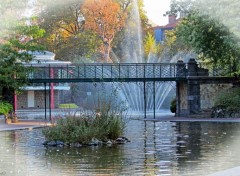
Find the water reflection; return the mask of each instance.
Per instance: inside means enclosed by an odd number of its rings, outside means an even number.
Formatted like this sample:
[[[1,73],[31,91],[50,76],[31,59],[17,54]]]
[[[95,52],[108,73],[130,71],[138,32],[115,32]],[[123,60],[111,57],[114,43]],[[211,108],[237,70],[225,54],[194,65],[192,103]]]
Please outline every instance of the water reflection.
[[[240,145],[240,138],[238,137],[240,133],[240,124],[236,123],[197,123],[147,122],[134,120],[129,122],[126,132],[126,136],[132,140],[128,144],[109,147],[105,146],[76,148],[46,148],[41,144],[44,140],[41,129],[27,130],[22,130],[7,132],[0,132],[0,175],[34,175],[38,176],[57,175],[187,175],[206,175],[221,170],[238,166],[240,162],[238,145]]]

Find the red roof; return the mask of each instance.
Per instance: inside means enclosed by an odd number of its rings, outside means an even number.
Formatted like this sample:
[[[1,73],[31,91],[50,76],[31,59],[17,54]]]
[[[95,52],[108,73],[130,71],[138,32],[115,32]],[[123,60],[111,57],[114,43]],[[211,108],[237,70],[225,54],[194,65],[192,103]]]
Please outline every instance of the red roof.
[[[158,26],[152,27],[153,30],[158,29],[162,29],[175,28],[179,22],[181,20],[179,19],[181,18],[177,19],[175,23],[168,24],[163,26]]]

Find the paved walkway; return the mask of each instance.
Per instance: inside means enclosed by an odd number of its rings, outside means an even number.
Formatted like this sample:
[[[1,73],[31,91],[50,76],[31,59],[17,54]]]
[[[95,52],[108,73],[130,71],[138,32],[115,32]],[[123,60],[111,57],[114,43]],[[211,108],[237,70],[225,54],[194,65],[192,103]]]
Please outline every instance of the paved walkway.
[[[222,171],[209,175],[207,176],[240,176],[240,167],[236,167],[234,168],[233,168]]]
[[[138,120],[151,121],[155,121],[157,122],[162,121],[181,122],[223,122],[232,123],[230,122],[237,123],[235,122],[240,123],[240,118],[192,118],[174,117],[170,115],[166,116],[153,118],[152,117],[144,119],[142,117],[140,118],[132,118]],[[0,119],[0,131],[13,130],[25,129],[32,128],[42,127],[51,125],[52,124],[48,121],[42,120],[20,120],[16,123],[6,124],[5,123],[4,119]]]
[[[182,117],[176,117],[169,115],[168,115],[161,117],[157,117],[154,119],[153,117],[147,118],[145,119],[141,117],[142,118],[132,118],[134,119],[148,121],[163,121],[180,122],[232,122],[236,123],[236,122],[240,123],[240,118],[198,118]]]
[[[32,120],[21,120],[16,123],[6,124],[5,123],[5,122],[2,118],[0,121],[0,131],[15,130],[24,129],[28,129],[42,127],[46,126],[51,125],[48,121],[44,121]]]
[[[171,117],[169,118],[162,118],[150,119],[146,119],[144,120],[159,121],[164,121],[179,122],[227,122],[231,123],[232,122],[236,123],[236,122],[240,123],[240,118],[189,118],[175,117]]]

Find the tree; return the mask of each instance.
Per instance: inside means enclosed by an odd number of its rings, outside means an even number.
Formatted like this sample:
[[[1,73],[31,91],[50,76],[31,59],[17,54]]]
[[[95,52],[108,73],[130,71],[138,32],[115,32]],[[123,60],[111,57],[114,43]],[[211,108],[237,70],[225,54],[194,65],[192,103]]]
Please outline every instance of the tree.
[[[114,40],[112,44],[112,50],[114,54],[118,56],[118,61],[121,60],[125,61],[126,59],[126,48],[132,50],[129,48],[134,48],[133,46],[135,46],[135,50],[133,50],[140,53],[140,51],[137,51],[139,46],[139,42],[137,38],[138,37],[139,37],[137,33],[140,32],[143,37],[145,33],[144,31],[148,31],[148,29],[150,26],[148,23],[148,19],[146,15],[146,12],[144,11],[143,0],[116,0],[120,5],[122,11],[128,15],[126,15],[125,24],[126,24],[121,31],[117,33]],[[136,20],[138,17],[136,16],[139,16],[140,21]],[[139,24],[141,28],[141,30],[139,30]],[[127,57],[133,57],[128,55]]]
[[[81,6],[84,0],[73,0],[67,1],[53,0],[52,3],[45,3],[47,4],[43,9],[39,16],[40,26],[45,29],[47,34],[45,38],[40,42],[46,45],[48,50],[54,52],[56,55],[56,59],[62,60],[66,60],[74,62],[85,62],[90,60],[94,60],[97,55],[101,42],[98,35],[95,32],[84,29],[85,19],[81,10]],[[43,4],[47,0],[41,0]]]
[[[231,65],[234,72],[237,70],[238,60],[237,60],[240,55],[239,46],[235,37],[229,30],[227,27],[215,19],[212,18],[207,15],[203,15],[196,11],[187,15],[177,27],[177,35],[186,45],[191,46],[194,50],[199,55],[202,60],[207,60],[211,63],[215,65]]]
[[[0,43],[3,43],[5,39],[3,38],[9,37],[13,32],[12,28],[13,29],[21,18],[22,18],[21,15],[24,12],[26,4],[27,4],[27,0],[20,0],[16,2],[17,1],[11,0],[0,0],[0,39]]]
[[[73,35],[76,35],[83,31],[84,27],[84,18],[82,13],[80,9],[82,4],[83,0],[73,0],[67,1],[53,0],[45,6],[45,8],[41,11],[40,16],[39,14],[40,18],[41,25],[46,31],[46,32],[51,34],[54,30],[55,31],[66,38]],[[41,3],[46,3],[45,0],[41,0],[44,1]]]
[[[164,16],[171,15],[183,17],[189,13],[193,10],[194,10],[195,6],[194,5],[195,2],[192,0],[185,0],[179,1],[175,0],[171,0],[170,6],[170,10],[165,13]]]
[[[239,29],[240,25],[238,21],[240,20],[238,13],[240,6],[240,1],[236,0],[210,0],[212,1],[206,0],[200,0],[196,1],[192,0],[182,0],[180,1],[172,0],[171,3],[169,12],[168,10],[165,15],[180,15],[180,17],[183,17],[187,15],[192,11],[196,11],[196,10],[202,13],[203,14],[208,15],[218,20],[229,28],[231,32],[233,32],[236,36],[240,37],[240,34]]]
[[[229,67],[230,63],[232,66],[232,71],[235,72],[239,69],[239,57],[240,53],[239,48],[239,18],[237,14],[237,10],[240,6],[240,3],[235,0],[231,0],[227,1],[223,0],[214,0],[210,1],[204,0],[195,1],[191,0],[184,0],[180,1],[172,0],[171,3],[171,9],[165,14],[167,15],[172,14],[176,15],[180,15],[183,19],[177,29],[176,33],[177,37],[176,42],[183,43],[186,47],[194,50],[199,56],[199,58],[211,64],[217,65],[221,65],[221,67]]]
[[[144,44],[145,57],[147,58],[150,55],[148,54],[160,55],[161,52],[163,48],[162,47],[160,44],[156,44],[155,39],[153,35],[149,33],[147,33],[146,37],[145,35]]]
[[[26,21],[21,21],[18,26],[14,27],[14,33],[3,38],[4,43],[3,41],[0,45],[0,92],[2,96],[2,99],[12,104],[13,102],[13,96],[14,90],[19,90],[21,86],[27,83],[26,80],[26,73],[28,70],[23,64],[24,62],[28,62],[34,57],[27,52],[29,51],[40,50],[44,49],[36,43],[36,40],[44,35],[44,31],[37,26],[27,26],[23,23]],[[19,80],[15,79],[18,78]]]
[[[191,53],[192,51],[191,52],[192,47],[185,44],[184,43],[179,36],[178,38],[177,35],[177,31],[178,30],[175,29],[171,30],[165,31],[165,40],[162,47],[163,49],[163,50],[167,51],[167,52],[170,57],[171,58],[178,54],[180,52],[187,54]]]
[[[48,3],[45,7],[41,12],[39,16],[40,23],[41,27],[45,29],[47,33],[51,34],[55,31],[56,34],[58,34],[64,38],[68,38],[70,36],[76,35],[82,32],[84,28],[84,23],[85,21],[82,13],[80,9],[82,4],[82,0],[71,0],[66,2],[66,1],[53,0],[52,3]]]
[[[200,0],[195,2],[194,6],[201,11],[201,12],[210,16],[217,19],[218,20],[226,26],[227,26],[230,31],[231,32],[233,32],[239,39],[240,37],[240,32],[239,30],[240,26],[239,22],[240,18],[239,14],[238,16],[240,5],[240,1],[236,0],[210,0],[212,1],[206,0]]]
[[[39,19],[41,27],[46,30],[47,35],[46,36],[42,43],[47,46],[47,49],[55,53],[56,53],[56,59],[63,60],[67,60],[80,62],[89,61],[89,60],[94,61],[98,58],[104,56],[104,44],[101,35],[94,30],[86,27],[87,20],[83,13],[82,9],[83,0],[72,0],[65,2],[58,0],[52,0],[51,3],[46,3],[47,0],[38,0],[43,2],[41,4],[46,4],[40,14],[40,18]],[[114,0],[114,2],[120,6],[120,10],[119,14],[125,14],[124,23],[131,20],[131,12],[133,8],[133,2],[138,5],[143,28],[144,30],[147,25],[147,19],[143,6],[142,0],[138,0],[135,2],[132,0]],[[125,25],[115,34],[113,41],[111,43],[111,50],[119,57],[121,57],[121,44],[124,38],[124,30],[126,30]],[[72,32],[71,28],[71,24],[76,24],[76,21],[81,21],[80,25],[82,29],[77,31]],[[98,1],[102,4],[103,1]],[[114,60],[111,54],[111,59]],[[80,27],[76,27],[78,29]],[[76,28],[72,27],[74,29]]]
[[[126,21],[132,18],[132,11],[134,7],[134,3],[136,2],[138,9],[141,22],[143,30],[145,31],[146,29],[150,27],[149,23],[148,22],[148,18],[146,14],[146,11],[144,9],[144,5],[143,0],[115,0],[120,4],[121,10],[126,13],[127,13],[126,20]]]
[[[102,42],[97,34],[91,31],[86,30],[82,32],[75,36],[69,37],[67,41],[61,44],[61,48],[60,46],[57,51],[58,57],[58,58],[62,60],[66,60],[71,61],[76,63],[89,62],[94,62],[98,56],[98,50],[100,47]]]
[[[45,30],[47,34],[42,42],[46,45],[47,45],[47,49],[55,53],[56,53],[56,58],[58,59],[65,60],[64,56],[66,56],[58,53],[62,51],[62,50],[66,50],[70,49],[66,46],[68,44],[70,40],[81,32],[83,31],[84,20],[82,20],[82,16],[80,11],[81,1],[77,0],[73,0],[66,2],[64,1],[54,0],[50,3],[45,2],[45,0],[43,0],[42,4],[46,3],[46,5],[41,12],[39,16],[39,23],[41,27]]]
[[[110,59],[111,60],[109,56],[112,45],[113,39],[114,39],[117,32],[121,31],[125,23],[126,14],[122,11],[119,4],[110,0],[86,0],[82,7],[82,11],[84,15],[85,19],[85,28],[94,31],[99,35],[101,39],[103,44],[101,49],[102,53],[102,59],[106,62],[110,62]]]
[[[39,49],[34,41],[35,41],[38,35],[43,35],[44,31],[36,26],[27,26],[26,23],[27,19],[24,18],[24,12],[26,8],[28,1],[26,0],[12,1],[14,0],[0,0],[0,22],[1,20],[0,27],[0,95],[1,101],[5,101],[13,104],[13,94],[14,90],[19,90],[20,87],[26,83],[26,69],[21,62],[28,62],[33,57],[26,52],[23,51],[30,50]],[[16,76],[22,80],[16,81]]]

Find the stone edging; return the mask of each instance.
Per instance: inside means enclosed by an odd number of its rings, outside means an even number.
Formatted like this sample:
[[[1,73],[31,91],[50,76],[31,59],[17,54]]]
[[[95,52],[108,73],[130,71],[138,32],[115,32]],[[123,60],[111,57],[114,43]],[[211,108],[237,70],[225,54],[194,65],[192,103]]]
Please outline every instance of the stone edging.
[[[240,176],[240,166],[238,167],[237,167],[229,169],[222,171],[212,174],[208,175],[209,176]]]

